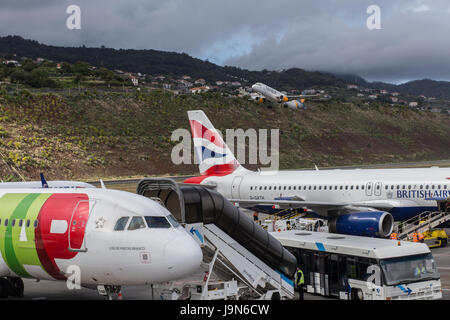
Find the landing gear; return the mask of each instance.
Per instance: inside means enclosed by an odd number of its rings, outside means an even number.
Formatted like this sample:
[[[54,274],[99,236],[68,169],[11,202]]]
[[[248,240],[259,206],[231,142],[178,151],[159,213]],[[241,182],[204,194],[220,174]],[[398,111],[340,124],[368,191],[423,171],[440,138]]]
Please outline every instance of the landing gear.
[[[8,277],[4,278],[0,278],[0,299],[4,299],[8,297],[8,296],[17,297],[23,297],[24,289],[24,284],[21,278],[15,277]]]
[[[106,296],[107,296],[108,300],[121,300],[121,286],[105,285],[100,285],[97,287],[99,294]]]
[[[10,290],[11,288],[10,294],[11,296],[16,297],[23,297],[24,289],[24,284],[22,279],[17,277],[8,277],[7,279],[10,284]]]
[[[4,299],[8,297],[10,295],[11,291],[11,287],[9,281],[5,278],[0,278],[0,299]]]

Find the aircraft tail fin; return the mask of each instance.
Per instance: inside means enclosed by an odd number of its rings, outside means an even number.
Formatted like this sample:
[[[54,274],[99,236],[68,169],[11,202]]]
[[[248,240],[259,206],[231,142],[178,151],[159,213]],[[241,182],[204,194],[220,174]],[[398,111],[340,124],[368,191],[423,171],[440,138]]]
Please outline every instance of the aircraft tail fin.
[[[42,188],[47,188],[49,187],[47,182],[45,178],[43,173],[40,173],[40,176]]]
[[[241,166],[218,132],[214,127],[208,118],[202,110],[194,110],[192,111],[188,111],[188,115],[193,139],[196,156],[199,162],[199,170],[202,175],[213,176],[220,176],[227,175],[232,173]]]

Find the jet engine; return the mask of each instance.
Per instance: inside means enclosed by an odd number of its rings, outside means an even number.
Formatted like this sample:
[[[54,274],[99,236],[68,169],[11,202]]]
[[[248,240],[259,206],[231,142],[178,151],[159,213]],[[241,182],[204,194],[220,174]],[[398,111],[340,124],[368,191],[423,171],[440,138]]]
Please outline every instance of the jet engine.
[[[334,218],[329,222],[329,232],[341,234],[386,238],[392,233],[394,222],[393,216],[390,213],[381,211],[369,211],[367,212],[360,212],[342,215]]]
[[[296,109],[300,109],[304,108],[304,103],[303,105],[304,100],[300,101],[301,100],[293,100],[283,103],[283,105],[285,108]]]

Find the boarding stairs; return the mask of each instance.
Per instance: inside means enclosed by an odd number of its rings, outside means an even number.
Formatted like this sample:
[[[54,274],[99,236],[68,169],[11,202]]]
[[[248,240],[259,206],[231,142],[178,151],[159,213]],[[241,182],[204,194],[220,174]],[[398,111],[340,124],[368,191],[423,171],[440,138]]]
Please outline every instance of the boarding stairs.
[[[205,224],[203,227],[203,235],[205,239],[205,245],[203,249],[209,251],[208,255],[213,257],[209,263],[209,275],[204,286],[206,289],[210,277],[215,269],[223,271],[224,269],[228,270],[229,274],[243,282],[248,287],[261,299],[270,299],[274,292],[279,292],[281,299],[294,299],[294,289],[292,281],[274,270],[237,242],[214,224]]]
[[[398,234],[398,240],[412,240],[413,234],[416,232],[423,233],[436,227],[450,220],[450,212],[440,211],[426,211],[403,222],[401,222],[395,225],[393,231]]]

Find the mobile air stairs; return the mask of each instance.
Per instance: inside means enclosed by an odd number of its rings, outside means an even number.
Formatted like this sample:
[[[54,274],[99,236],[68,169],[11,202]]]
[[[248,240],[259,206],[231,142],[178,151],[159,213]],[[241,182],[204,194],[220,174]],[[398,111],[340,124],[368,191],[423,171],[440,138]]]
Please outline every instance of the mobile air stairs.
[[[174,294],[172,285],[170,294],[165,293],[165,298],[172,299],[294,299],[293,277],[297,266],[297,259],[272,236],[217,192],[204,186],[178,184],[173,179],[153,178],[143,180],[138,184],[137,193],[154,199],[158,199],[192,235],[202,248],[204,257],[198,279],[193,281],[184,281]]]
[[[443,202],[447,203],[448,199],[443,200],[438,200],[438,206],[442,210],[432,212],[430,211],[424,212],[405,221],[397,224],[394,227],[393,232],[397,232],[399,240],[412,240],[413,235],[415,232],[424,233],[429,231],[437,227],[450,220],[450,210],[441,206]]]

